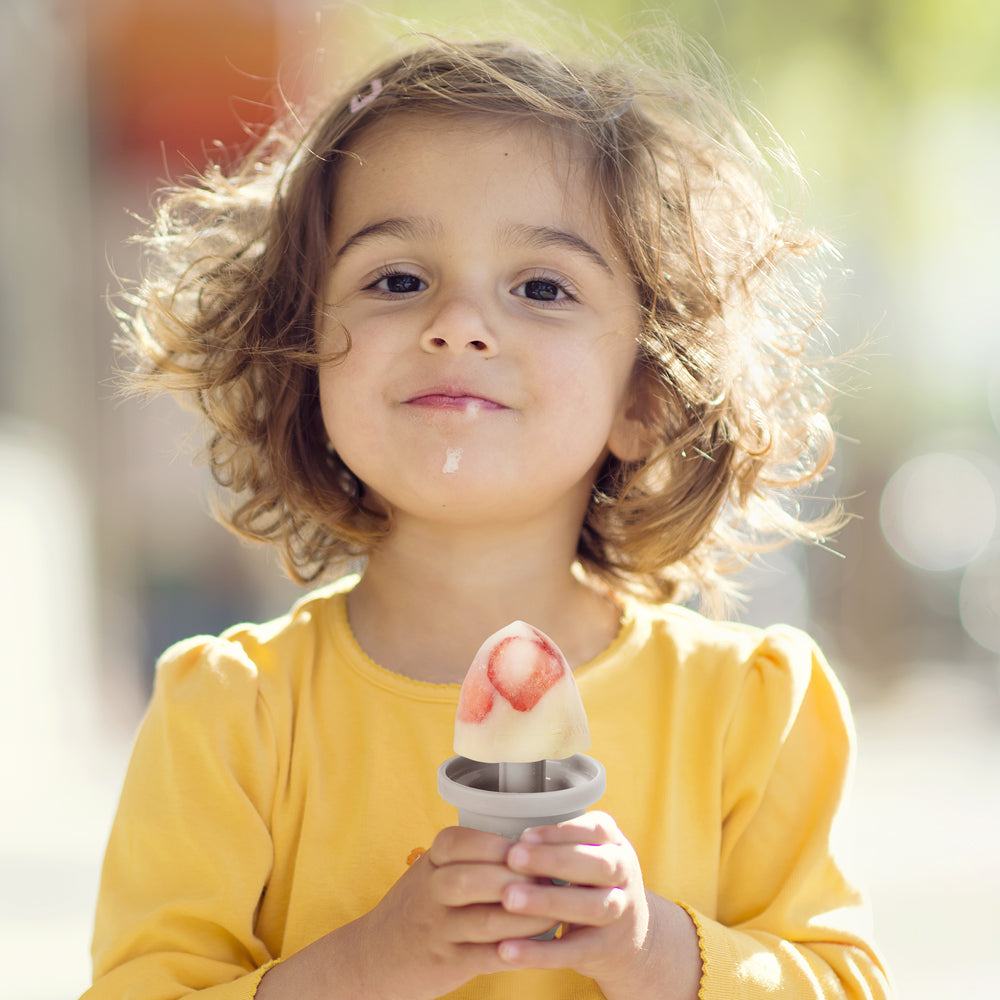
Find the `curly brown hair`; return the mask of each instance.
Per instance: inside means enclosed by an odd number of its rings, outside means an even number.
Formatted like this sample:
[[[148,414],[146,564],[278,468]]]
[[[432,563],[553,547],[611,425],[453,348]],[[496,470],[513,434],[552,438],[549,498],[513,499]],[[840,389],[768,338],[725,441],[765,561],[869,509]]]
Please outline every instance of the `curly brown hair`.
[[[201,177],[163,192],[145,246],[149,267],[123,318],[125,348],[137,362],[127,374],[133,389],[168,389],[197,408],[208,424],[207,459],[215,479],[236,498],[220,519],[242,536],[277,545],[290,576],[304,583],[373,550],[390,529],[389,518],[327,445],[318,402],[318,366],[317,331],[330,259],[328,239],[342,154],[373,125],[403,112],[512,117],[555,130],[591,149],[594,181],[606,201],[610,228],[634,277],[643,313],[636,398],[652,448],[642,461],[625,462],[609,455],[597,478],[578,544],[579,563],[593,577],[661,603],[699,593],[711,603],[725,592],[724,575],[754,553],[789,538],[824,539],[842,520],[836,506],[810,520],[788,498],[820,476],[833,454],[833,433],[827,416],[830,390],[824,377],[818,279],[828,244],[790,218],[779,217],[771,192],[784,157],[760,151],[722,91],[676,57],[667,71],[655,70],[632,51],[589,67],[508,41],[456,43],[423,36],[418,46],[365,74],[307,126],[277,127],[235,171],[212,167]]]

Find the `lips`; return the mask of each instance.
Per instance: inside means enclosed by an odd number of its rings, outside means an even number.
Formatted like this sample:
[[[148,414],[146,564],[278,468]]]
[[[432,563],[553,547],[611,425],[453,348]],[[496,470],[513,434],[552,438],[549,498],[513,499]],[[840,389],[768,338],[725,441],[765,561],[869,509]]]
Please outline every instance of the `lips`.
[[[434,388],[424,391],[420,391],[405,400],[406,405],[429,409],[462,411],[497,410],[508,408],[497,401],[473,391],[457,388]]]

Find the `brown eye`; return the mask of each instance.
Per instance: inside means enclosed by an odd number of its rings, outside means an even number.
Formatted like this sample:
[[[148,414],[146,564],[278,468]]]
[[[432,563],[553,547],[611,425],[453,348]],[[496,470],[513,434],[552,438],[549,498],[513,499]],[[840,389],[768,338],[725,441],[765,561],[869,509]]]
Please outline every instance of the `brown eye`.
[[[427,286],[419,277],[406,273],[389,273],[381,276],[367,286],[366,290],[377,290],[393,295],[403,295],[410,294],[424,290]]]
[[[552,278],[538,277],[521,282],[514,290],[514,294],[538,302],[565,303],[574,301],[574,297],[563,283]]]
[[[533,280],[525,283],[525,297],[538,300],[547,301],[553,301],[558,298],[561,290],[558,285],[549,281],[537,280]]]

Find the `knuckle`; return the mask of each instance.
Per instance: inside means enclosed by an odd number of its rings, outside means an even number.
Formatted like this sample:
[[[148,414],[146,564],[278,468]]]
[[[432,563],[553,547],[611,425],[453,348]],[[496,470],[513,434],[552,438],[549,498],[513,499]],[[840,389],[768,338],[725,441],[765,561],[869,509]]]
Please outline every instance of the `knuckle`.
[[[602,810],[590,810],[585,815],[591,827],[596,831],[601,831],[605,828],[607,823],[611,822],[611,818],[609,814]]]
[[[630,880],[631,872],[631,867],[627,857],[619,853],[614,858],[611,865],[611,873],[613,884],[617,887],[623,886]]]
[[[494,907],[484,907],[480,912],[480,930],[483,936],[483,940],[497,940],[504,936],[507,926],[507,915],[502,909]]]
[[[450,967],[454,962],[456,951],[455,946],[449,942],[445,941],[440,941],[434,946],[427,949],[426,954],[429,961],[432,966],[438,969]]]
[[[466,904],[470,897],[470,879],[467,872],[463,868],[455,866],[440,868],[434,873],[435,895],[438,900],[445,905],[452,906],[460,906]]]
[[[453,852],[456,832],[454,827],[447,827],[440,830],[435,837],[432,843],[429,853],[436,864],[444,863],[450,856]]]
[[[595,830],[603,839],[609,842],[617,842],[619,835],[617,824],[609,814],[604,812],[597,812],[595,815]]]
[[[449,876],[436,873],[432,886],[432,896],[435,901],[441,905],[450,907],[458,904],[458,898],[452,880]]]
[[[627,908],[627,895],[624,890],[615,887],[605,894],[602,904],[603,913],[609,922],[620,919],[624,914]]]

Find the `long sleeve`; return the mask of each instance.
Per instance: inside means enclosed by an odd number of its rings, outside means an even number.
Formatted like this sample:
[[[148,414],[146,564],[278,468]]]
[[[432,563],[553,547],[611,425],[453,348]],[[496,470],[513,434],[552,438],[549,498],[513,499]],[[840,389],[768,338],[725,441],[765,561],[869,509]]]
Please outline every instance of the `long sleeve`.
[[[238,644],[217,640],[193,640],[169,651],[159,665],[154,695],[136,741],[102,871],[93,947],[95,981],[84,1000],[170,1000],[200,989],[206,1000],[241,1000],[254,996],[260,977],[274,960],[254,930],[254,917],[273,863],[269,824],[276,772],[273,728],[260,692],[257,672]]]
[[[769,629],[745,669],[743,683],[732,704],[723,753],[722,829],[717,912],[712,919],[691,909],[698,928],[704,970],[700,1000],[748,1000],[776,996],[789,1000],[884,1000],[892,995],[885,973],[871,946],[866,908],[855,889],[845,879],[831,854],[831,834],[854,754],[844,695],[808,637],[789,629]]]

